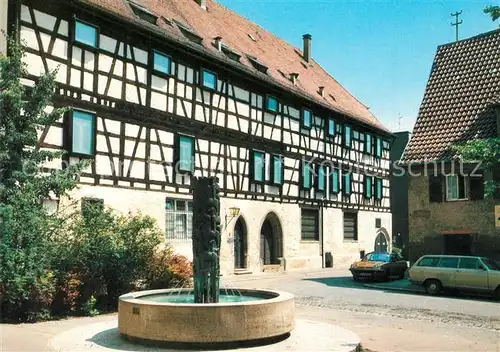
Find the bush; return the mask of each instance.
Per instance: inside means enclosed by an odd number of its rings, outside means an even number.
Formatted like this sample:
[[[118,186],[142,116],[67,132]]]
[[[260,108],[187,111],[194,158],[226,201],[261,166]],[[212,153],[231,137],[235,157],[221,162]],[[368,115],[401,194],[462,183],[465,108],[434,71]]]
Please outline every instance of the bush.
[[[192,264],[186,257],[179,255],[173,253],[170,247],[166,247],[154,253],[154,255],[149,260],[147,273],[145,280],[147,289],[162,289],[170,287],[188,287],[193,274],[192,269]]]

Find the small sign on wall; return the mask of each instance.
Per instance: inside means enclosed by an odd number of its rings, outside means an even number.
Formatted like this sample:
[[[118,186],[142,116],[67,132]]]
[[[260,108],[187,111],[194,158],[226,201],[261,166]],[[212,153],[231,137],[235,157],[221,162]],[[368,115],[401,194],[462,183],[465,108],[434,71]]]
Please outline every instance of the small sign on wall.
[[[500,205],[496,205],[495,208],[495,223],[497,228],[500,228]]]

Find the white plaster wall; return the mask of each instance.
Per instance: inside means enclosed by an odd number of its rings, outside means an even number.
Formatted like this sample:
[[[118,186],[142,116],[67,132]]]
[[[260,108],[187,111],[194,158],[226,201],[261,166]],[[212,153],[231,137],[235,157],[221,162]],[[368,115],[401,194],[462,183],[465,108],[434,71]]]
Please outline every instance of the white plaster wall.
[[[5,36],[1,33],[1,31],[5,31],[7,34],[8,24],[7,26],[8,14],[8,1],[10,0],[0,0],[0,50],[0,54],[5,54],[7,50],[7,45]]]

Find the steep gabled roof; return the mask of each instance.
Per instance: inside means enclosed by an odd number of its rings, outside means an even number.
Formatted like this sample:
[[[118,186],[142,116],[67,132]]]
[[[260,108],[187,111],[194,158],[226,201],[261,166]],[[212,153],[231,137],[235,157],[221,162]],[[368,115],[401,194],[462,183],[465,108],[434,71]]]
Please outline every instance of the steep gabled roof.
[[[467,39],[438,47],[432,70],[411,139],[404,153],[403,162],[408,163],[416,163],[437,160],[446,160],[455,156],[451,149],[452,145],[468,140],[492,137],[496,136],[497,131],[494,107],[500,100],[500,29]]]
[[[389,131],[375,117],[370,110],[345,89],[316,62],[312,59],[308,64],[302,57],[302,51],[241,16],[212,0],[207,0],[207,10],[202,9],[195,0],[140,0],[139,4],[159,17],[155,26],[137,17],[125,0],[72,0],[77,3],[84,3],[118,16],[150,30],[157,32],[194,50],[199,50],[221,60],[226,64],[244,69],[258,78],[279,86],[327,108],[341,113],[357,121],[386,132]],[[212,44],[215,37],[221,37],[223,44],[241,56],[240,63],[229,59]],[[203,39],[202,45],[194,45],[182,31],[183,24]],[[249,58],[253,57],[268,68],[267,73],[263,73],[256,69]],[[295,85],[290,78],[291,73],[299,73]],[[325,88],[323,96],[318,93],[321,86]]]

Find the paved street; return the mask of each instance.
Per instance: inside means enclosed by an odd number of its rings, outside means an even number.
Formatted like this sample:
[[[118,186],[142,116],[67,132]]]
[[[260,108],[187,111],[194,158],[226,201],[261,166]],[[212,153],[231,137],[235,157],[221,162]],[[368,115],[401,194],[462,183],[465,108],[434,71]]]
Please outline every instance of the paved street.
[[[297,311],[300,316],[319,319],[353,330],[360,336],[364,347],[377,351],[500,351],[500,303],[490,298],[453,296],[431,297],[424,294],[405,293],[394,291],[372,289],[352,280],[348,271],[326,269],[312,273],[261,274],[250,277],[232,277],[223,281],[227,287],[266,288],[287,291],[296,295]]]
[[[403,293],[369,288],[352,280],[348,271],[326,269],[318,272],[294,272],[278,274],[256,274],[248,276],[223,277],[223,288],[231,289],[235,287],[252,288],[267,288],[291,292],[296,295],[297,317],[331,323],[351,330],[360,336],[364,348],[370,351],[382,352],[447,351],[500,351],[500,303],[491,299],[454,297],[430,297],[426,295]],[[96,322],[103,322],[116,319],[116,314],[92,318],[81,318],[35,324],[11,325],[0,325],[1,351],[12,352],[45,351],[49,339],[55,335],[69,329]]]

